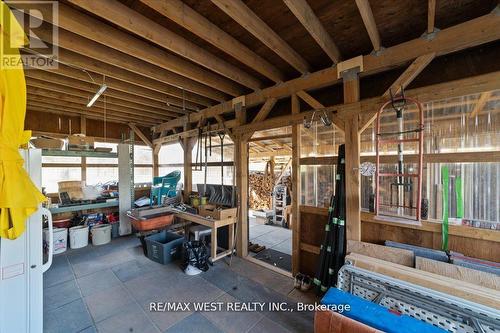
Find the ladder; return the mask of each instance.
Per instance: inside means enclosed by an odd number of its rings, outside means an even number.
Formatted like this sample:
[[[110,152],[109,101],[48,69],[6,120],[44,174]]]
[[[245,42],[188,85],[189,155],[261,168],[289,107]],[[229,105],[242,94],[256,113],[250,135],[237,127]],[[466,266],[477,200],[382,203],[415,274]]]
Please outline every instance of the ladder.
[[[289,223],[286,220],[285,211],[287,196],[287,186],[279,184],[274,187],[273,192],[273,212],[274,210],[273,224],[278,225],[282,225],[280,226],[287,228]]]
[[[423,172],[423,141],[424,115],[421,103],[414,99],[403,96],[394,97],[382,105],[377,114],[376,131],[376,181],[375,214],[380,217],[381,213],[380,206],[388,206],[392,208],[397,208],[397,217],[402,217],[406,218],[404,213],[406,209],[415,210],[415,219],[419,222],[421,213],[422,176]],[[382,144],[397,144],[397,155],[398,159],[397,168],[397,172],[381,172],[380,164],[380,149]],[[407,172],[404,171],[404,161],[403,144],[416,142],[418,147],[417,160],[418,166],[416,172],[411,171]],[[408,103],[414,104],[418,112],[418,121],[417,125],[414,129],[404,130],[404,120],[403,115]],[[381,116],[383,113],[391,110],[395,111],[398,131],[394,132],[381,132]],[[381,203],[380,191],[381,187],[381,179],[387,177],[394,178],[390,185],[390,204]],[[417,191],[417,201],[415,206],[413,202],[413,189],[416,184]],[[413,132],[414,136],[408,137]]]

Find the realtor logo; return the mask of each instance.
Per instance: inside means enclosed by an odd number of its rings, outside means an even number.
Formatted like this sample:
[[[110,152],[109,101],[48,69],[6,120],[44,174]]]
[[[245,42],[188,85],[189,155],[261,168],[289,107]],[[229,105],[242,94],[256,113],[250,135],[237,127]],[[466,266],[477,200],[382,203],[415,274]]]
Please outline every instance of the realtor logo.
[[[58,55],[58,1],[33,1],[11,0],[5,1],[0,5],[0,26],[1,30],[0,39],[0,53],[1,58],[0,66],[3,68],[18,68],[23,65],[25,70],[32,69],[53,69],[58,67],[57,59]]]

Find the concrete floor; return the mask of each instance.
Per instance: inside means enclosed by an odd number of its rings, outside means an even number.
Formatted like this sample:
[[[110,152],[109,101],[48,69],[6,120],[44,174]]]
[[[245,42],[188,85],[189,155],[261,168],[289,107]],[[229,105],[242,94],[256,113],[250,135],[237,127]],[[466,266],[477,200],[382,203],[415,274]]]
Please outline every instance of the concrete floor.
[[[294,289],[292,279],[247,261],[234,257],[230,268],[224,261],[218,261],[208,271],[197,276],[186,276],[176,264],[160,265],[144,257],[138,240],[134,237],[122,237],[109,244],[98,247],[89,246],[83,249],[75,250],[56,256],[52,266],[44,275],[44,332],[86,332],[111,332],[115,333],[128,332],[274,332],[313,332],[313,313],[306,312],[149,312],[149,302],[167,302],[171,301],[194,302],[220,301],[225,302],[241,301],[246,302],[288,302],[292,307],[295,302],[314,302],[314,297],[309,294],[304,294]]]
[[[249,218],[249,238],[250,242],[259,244],[283,253],[291,255],[292,253],[292,230],[277,226],[261,224],[256,223],[254,218]]]

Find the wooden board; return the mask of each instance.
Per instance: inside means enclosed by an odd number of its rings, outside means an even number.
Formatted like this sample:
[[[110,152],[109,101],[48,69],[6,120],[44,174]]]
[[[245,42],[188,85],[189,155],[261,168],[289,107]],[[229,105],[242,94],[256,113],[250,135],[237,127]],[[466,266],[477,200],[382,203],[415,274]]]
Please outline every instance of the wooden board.
[[[500,276],[493,274],[476,270],[469,268],[451,264],[420,257],[415,257],[415,268],[421,270],[432,273],[437,274],[462,281],[469,282],[476,285],[497,290],[500,291]]]
[[[352,253],[345,258],[357,267],[385,275],[411,283],[461,298],[496,309],[500,309],[500,292],[492,289],[477,286],[473,284],[448,278],[443,276],[396,264],[386,261],[354,253]]]
[[[413,251],[406,250],[402,249],[398,249],[370,243],[351,240],[347,240],[347,253],[356,253],[388,261],[409,267],[414,267],[415,260],[415,256]]]

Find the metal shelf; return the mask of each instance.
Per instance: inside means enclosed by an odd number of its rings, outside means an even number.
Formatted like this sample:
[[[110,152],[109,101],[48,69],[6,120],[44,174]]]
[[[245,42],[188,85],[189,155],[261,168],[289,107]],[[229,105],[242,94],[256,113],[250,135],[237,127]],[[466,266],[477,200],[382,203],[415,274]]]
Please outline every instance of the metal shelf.
[[[109,152],[83,151],[77,151],[57,150],[53,150],[43,149],[42,152],[42,156],[53,156],[76,157],[83,157],[106,158],[117,158],[119,154],[115,153]]]
[[[81,211],[88,210],[105,208],[114,207],[118,207],[119,203],[118,199],[113,201],[105,202],[92,204],[88,204],[69,206],[62,207],[52,208],[49,209],[52,214],[71,212]]]

